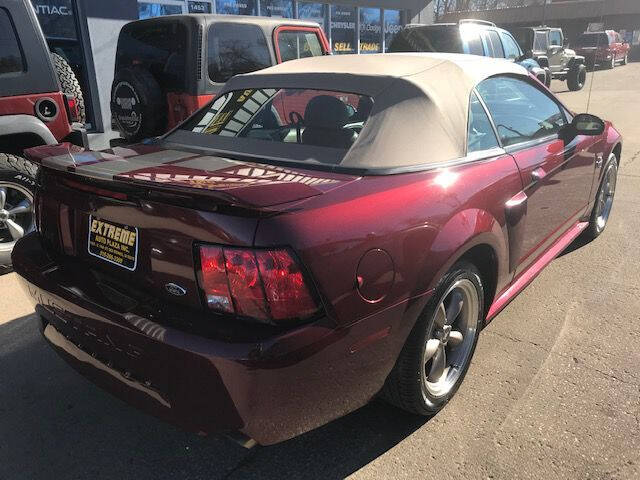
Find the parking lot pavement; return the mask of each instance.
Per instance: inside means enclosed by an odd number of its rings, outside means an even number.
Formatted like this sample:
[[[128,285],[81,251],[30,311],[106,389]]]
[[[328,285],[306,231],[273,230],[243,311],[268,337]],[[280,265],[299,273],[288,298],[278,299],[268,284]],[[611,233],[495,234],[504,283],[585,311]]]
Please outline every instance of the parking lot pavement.
[[[279,445],[246,451],[222,436],[202,438],[177,430],[131,408],[98,389],[70,369],[41,340],[32,312],[12,273],[0,277],[0,479],[59,479],[292,478],[383,478],[577,478],[625,479],[640,476],[640,235],[640,124],[637,120],[640,97],[640,63],[596,73],[590,111],[613,121],[625,137],[615,208],[606,231],[597,241],[584,245],[580,240],[555,261],[483,331],[471,369],[454,400],[429,422],[376,402],[329,425]],[[559,94],[569,107],[581,113],[586,110],[588,89]],[[552,90],[565,92],[566,84],[554,80]]]

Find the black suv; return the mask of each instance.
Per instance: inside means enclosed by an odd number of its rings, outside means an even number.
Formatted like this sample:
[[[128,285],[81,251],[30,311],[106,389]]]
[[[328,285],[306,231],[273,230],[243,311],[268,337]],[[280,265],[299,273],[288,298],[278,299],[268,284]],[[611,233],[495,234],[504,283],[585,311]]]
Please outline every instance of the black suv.
[[[577,55],[575,51],[567,48],[563,32],[560,28],[540,27],[524,27],[513,30],[513,34],[526,54],[537,61],[541,66],[549,69],[553,79],[566,80],[568,88],[573,91],[581,90],[585,86],[587,72],[585,64],[585,57]]]
[[[429,25],[410,24],[395,36],[389,47],[389,52],[432,52],[459,53],[507,59],[521,64],[540,81],[546,85],[550,85],[551,75],[534,60],[525,55],[517,42],[509,32],[497,27],[494,23],[480,20],[466,19],[457,23],[444,23]]]

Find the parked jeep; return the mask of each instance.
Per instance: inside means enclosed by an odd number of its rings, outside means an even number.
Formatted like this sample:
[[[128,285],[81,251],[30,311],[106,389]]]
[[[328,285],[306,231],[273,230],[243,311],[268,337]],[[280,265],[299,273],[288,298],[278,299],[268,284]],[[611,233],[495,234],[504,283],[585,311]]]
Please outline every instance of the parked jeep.
[[[22,157],[24,150],[34,146],[64,142],[86,145],[86,135],[81,123],[83,106],[79,84],[67,62],[60,55],[50,53],[30,0],[0,0],[0,269],[4,269],[11,265],[10,255],[16,241],[34,228],[33,190],[37,168]]]
[[[551,76],[549,70],[543,68],[534,60],[524,55],[518,43],[509,32],[497,27],[493,22],[471,19],[463,19],[457,23],[439,23],[430,25],[414,24],[409,25],[395,36],[389,47],[389,52],[430,52],[461,53],[505,59],[516,62],[523,66],[541,82],[548,87],[551,81]]]
[[[562,30],[558,28],[542,27],[523,27],[511,31],[526,54],[538,62],[542,68],[548,67],[551,72],[552,78],[566,81],[569,89],[573,91],[581,90],[585,86],[587,72],[584,57],[576,54],[574,50],[567,48]]]
[[[318,23],[289,19],[197,14],[199,15],[177,15],[134,21],[122,27],[118,41],[111,97],[111,109],[113,126],[129,142],[165,133],[213,98],[228,79],[237,74],[250,72],[296,58],[330,54],[330,47],[325,35]]]

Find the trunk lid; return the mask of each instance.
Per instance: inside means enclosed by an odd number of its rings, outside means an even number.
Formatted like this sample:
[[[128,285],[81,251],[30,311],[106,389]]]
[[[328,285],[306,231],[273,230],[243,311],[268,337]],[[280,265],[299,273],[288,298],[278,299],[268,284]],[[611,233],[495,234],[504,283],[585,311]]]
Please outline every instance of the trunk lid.
[[[236,160],[224,157],[170,149],[149,145],[139,145],[102,151],[85,151],[68,144],[52,146],[36,147],[29,150],[27,154],[30,159],[50,169],[72,173],[85,178],[109,182],[121,182],[134,186],[179,192],[208,197],[218,202],[257,209],[300,200],[325,193],[357,180],[355,176],[298,168],[275,166],[252,161]]]
[[[195,246],[200,243],[251,247],[259,220],[262,216],[279,214],[296,202],[334,190],[357,180],[354,176],[262,164],[144,145],[97,152],[88,151],[67,144],[32,148],[27,152],[28,158],[42,165],[37,202],[40,233],[58,253],[62,263],[67,263],[86,277],[85,282],[78,282],[77,288],[95,302],[118,311],[142,313],[150,310],[167,319],[176,306],[193,308],[193,318],[206,313],[195,276],[198,265]],[[174,321],[185,317],[183,310]],[[96,288],[103,293],[97,296]]]

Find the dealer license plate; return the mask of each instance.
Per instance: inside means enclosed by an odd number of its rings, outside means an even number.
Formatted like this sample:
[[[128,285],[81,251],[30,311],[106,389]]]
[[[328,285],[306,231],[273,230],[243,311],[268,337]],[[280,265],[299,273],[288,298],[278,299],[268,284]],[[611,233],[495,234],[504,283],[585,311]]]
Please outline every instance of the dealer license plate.
[[[90,215],[89,217],[88,250],[89,254],[116,265],[131,271],[135,270],[137,265],[138,245],[139,237],[137,228],[113,222],[97,219]]]

